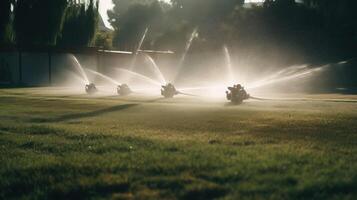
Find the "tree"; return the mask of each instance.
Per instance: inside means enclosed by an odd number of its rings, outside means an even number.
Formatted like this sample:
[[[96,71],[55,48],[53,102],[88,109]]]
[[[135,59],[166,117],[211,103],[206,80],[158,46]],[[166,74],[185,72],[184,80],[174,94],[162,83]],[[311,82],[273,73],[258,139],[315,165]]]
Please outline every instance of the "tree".
[[[353,0],[335,1],[337,0],[304,0],[304,3],[308,6],[318,11],[323,18],[323,24],[326,29],[330,32],[339,34],[347,34],[351,37],[357,37],[357,11],[356,13],[357,5],[357,1]]]
[[[206,49],[216,50],[221,49],[223,44],[227,39],[228,34],[228,30],[232,28],[232,21],[231,17],[237,10],[241,9],[244,3],[244,0],[171,0],[173,7],[170,13],[172,19],[176,19],[177,25],[181,25],[186,24],[186,26],[190,26],[192,28],[186,29],[190,31],[183,34],[188,36],[186,36],[185,40],[189,37],[193,29],[197,27],[199,31],[199,36],[200,40],[196,40],[196,47],[201,50]],[[180,41],[184,44],[185,44],[185,41]]]
[[[16,35],[16,42],[21,45],[55,45],[57,41],[58,36],[60,35],[64,16],[65,10],[67,6],[67,0],[58,0],[54,1],[42,0],[17,0],[15,5],[14,14],[15,12],[14,24],[14,28]]]
[[[104,47],[106,49],[111,49],[112,47],[113,40],[113,36],[112,32],[98,32],[96,35],[95,42],[95,46],[100,47]]]
[[[159,29],[155,29],[161,22],[163,15],[163,11],[161,5],[158,1],[154,0],[141,1],[134,1],[130,2],[125,0],[117,0],[112,2],[115,3],[114,10],[113,12],[109,12],[110,23],[114,28],[114,32],[113,45],[120,48],[124,50],[134,51],[142,35],[147,27],[150,27],[150,31],[148,37],[149,38],[153,36],[152,34],[157,34],[161,31]],[[152,41],[154,40],[152,37]]]
[[[12,36],[11,17],[12,14],[11,10],[11,6],[12,0],[1,0],[0,3],[0,44],[6,43],[10,43],[12,40]]]
[[[94,2],[94,0],[90,0],[88,5],[81,3],[71,2],[68,7],[66,12],[63,26],[63,30],[59,41],[59,45],[66,46],[93,46],[98,23],[98,5],[99,1]]]

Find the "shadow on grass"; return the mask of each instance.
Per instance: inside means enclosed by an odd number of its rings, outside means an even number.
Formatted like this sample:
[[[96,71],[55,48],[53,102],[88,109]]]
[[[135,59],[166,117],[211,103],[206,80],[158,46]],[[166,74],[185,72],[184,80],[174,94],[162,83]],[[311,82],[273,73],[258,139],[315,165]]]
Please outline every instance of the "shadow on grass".
[[[216,199],[225,196],[229,191],[229,190],[223,187],[218,185],[215,185],[211,186],[207,185],[205,186],[200,186],[202,187],[188,189],[188,191],[186,191],[180,199],[192,199],[201,200]]]
[[[94,197],[107,197],[114,193],[124,193],[129,191],[130,184],[125,177],[113,174],[104,174],[100,168],[92,167],[83,167],[72,165],[67,166],[57,165],[47,165],[49,166],[31,167],[24,169],[12,169],[6,172],[7,184],[0,184],[0,199],[19,199],[28,197],[31,199],[90,199]],[[4,175],[2,172],[0,175]],[[54,183],[53,180],[57,180]]]
[[[107,108],[102,109],[89,112],[81,113],[76,113],[63,115],[55,118],[47,119],[42,118],[32,119],[31,122],[43,123],[50,122],[59,122],[73,120],[77,119],[93,117],[104,114],[128,109],[132,107],[138,106],[140,104],[123,104],[125,105],[120,105],[114,106]]]
[[[128,102],[141,103],[154,103],[165,99],[164,97],[160,97],[158,98],[147,100],[142,100],[132,99],[118,98],[120,101]],[[109,96],[112,97],[118,97],[116,96]]]
[[[152,103],[157,102],[161,100],[162,100],[166,99],[164,97],[160,97],[155,99],[144,101],[147,103]]]
[[[356,187],[357,183],[357,176],[353,176],[352,180],[346,181],[342,181],[331,183],[326,183],[316,184],[306,187],[299,191],[293,196],[297,199],[327,199],[331,197],[337,197],[336,200],[339,197],[349,196],[353,198],[350,199],[356,199],[357,193]]]

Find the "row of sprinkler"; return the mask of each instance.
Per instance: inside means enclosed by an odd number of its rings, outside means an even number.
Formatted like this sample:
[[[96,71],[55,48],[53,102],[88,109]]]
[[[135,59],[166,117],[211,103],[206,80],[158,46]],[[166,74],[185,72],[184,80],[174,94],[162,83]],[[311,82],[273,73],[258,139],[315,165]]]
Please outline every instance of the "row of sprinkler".
[[[117,86],[117,93],[121,96],[126,96],[132,93],[133,92],[129,87],[127,84],[122,84]],[[90,83],[85,86],[85,90],[87,94],[93,94],[97,92],[98,90],[95,85],[94,83]]]
[[[246,100],[250,98],[250,96],[246,91],[240,84],[235,84],[237,85],[233,85],[233,87],[228,87],[228,91],[226,91],[226,96],[227,100],[231,101],[232,103],[239,104]],[[176,95],[181,94],[183,94],[177,90],[174,86],[173,84],[169,83],[167,84],[162,86],[161,91],[161,95],[166,98],[172,98]],[[126,96],[132,93],[134,93],[133,92],[127,84],[122,84],[117,86],[117,91],[118,95],[122,96]],[[85,86],[85,92],[89,94],[93,94],[97,92],[98,90],[93,82]]]
[[[172,98],[176,95],[180,94],[180,92],[175,88],[173,84],[169,83],[167,85],[163,85],[161,91],[161,95],[165,97],[166,98]],[[122,84],[117,86],[117,91],[118,95],[122,96],[126,96],[132,93],[134,93],[133,92],[127,84]],[[85,90],[87,94],[93,94],[97,92],[98,90],[93,82],[85,86]]]

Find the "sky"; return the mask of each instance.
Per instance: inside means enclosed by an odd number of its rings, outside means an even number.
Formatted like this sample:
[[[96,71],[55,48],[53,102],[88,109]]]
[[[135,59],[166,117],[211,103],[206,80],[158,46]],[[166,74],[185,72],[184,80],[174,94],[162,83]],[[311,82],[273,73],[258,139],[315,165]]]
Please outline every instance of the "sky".
[[[108,21],[107,10],[109,10],[113,8],[112,0],[100,0],[99,11],[102,17],[104,22],[107,27],[111,28],[111,27]],[[263,0],[246,0],[246,2],[261,2],[265,0]],[[168,2],[171,0],[161,0],[164,1]]]
[[[113,5],[112,0],[100,0],[99,11],[102,17],[104,22],[107,27],[111,28],[111,26],[108,21],[107,9],[108,10],[109,10],[113,8]],[[161,0],[164,1],[168,2],[171,0]]]
[[[99,11],[101,15],[106,26],[110,28],[111,27],[108,21],[107,9],[108,10],[109,10],[113,8],[112,0],[100,0]]]

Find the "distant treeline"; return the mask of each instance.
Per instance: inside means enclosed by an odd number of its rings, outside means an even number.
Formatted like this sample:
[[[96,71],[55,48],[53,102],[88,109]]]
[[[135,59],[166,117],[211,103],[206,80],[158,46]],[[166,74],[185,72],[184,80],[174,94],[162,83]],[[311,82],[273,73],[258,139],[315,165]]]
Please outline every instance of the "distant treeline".
[[[226,44],[231,48],[235,48],[239,50],[241,56],[246,58],[250,54],[260,55],[267,58],[279,57],[286,54],[287,59],[306,60],[312,60],[317,57],[324,58],[339,59],[342,55],[347,57],[356,52],[357,38],[357,0],[298,0],[267,0],[261,4],[244,4],[244,0],[171,0],[170,4],[156,0],[113,0],[115,7],[109,14],[110,21],[115,30],[113,38],[113,46],[126,50],[134,50],[146,27],[151,28],[143,48],[152,49],[172,50],[179,52],[183,51],[187,39],[196,26],[199,30],[199,36],[195,41],[192,51],[215,51],[222,48],[222,44]]]
[[[0,44],[14,44],[27,46],[38,45],[79,46],[92,46],[97,26],[98,18],[98,1],[92,0],[84,2],[76,0],[0,0]]]
[[[140,39],[145,29],[149,26],[149,31],[143,47],[147,49],[166,50],[172,50],[179,53],[183,51],[188,38],[194,29],[198,28],[198,36],[195,40],[192,50],[197,52],[208,51],[216,51],[226,44],[231,49],[237,49],[242,57],[247,57],[253,53],[267,59],[284,56],[289,60],[312,60],[316,58],[327,58],[338,59],[342,56],[350,57],[356,54],[357,34],[357,0],[267,0],[261,4],[245,4],[243,0],[173,0],[169,3],[157,0],[112,0],[115,5],[113,10],[108,12],[110,23],[114,29],[114,33],[104,33],[98,34],[94,45],[98,20],[98,0],[0,0],[0,43],[5,44],[11,43],[21,45],[48,45],[85,46],[100,45],[109,48],[113,47],[123,50],[134,50],[137,46]]]

